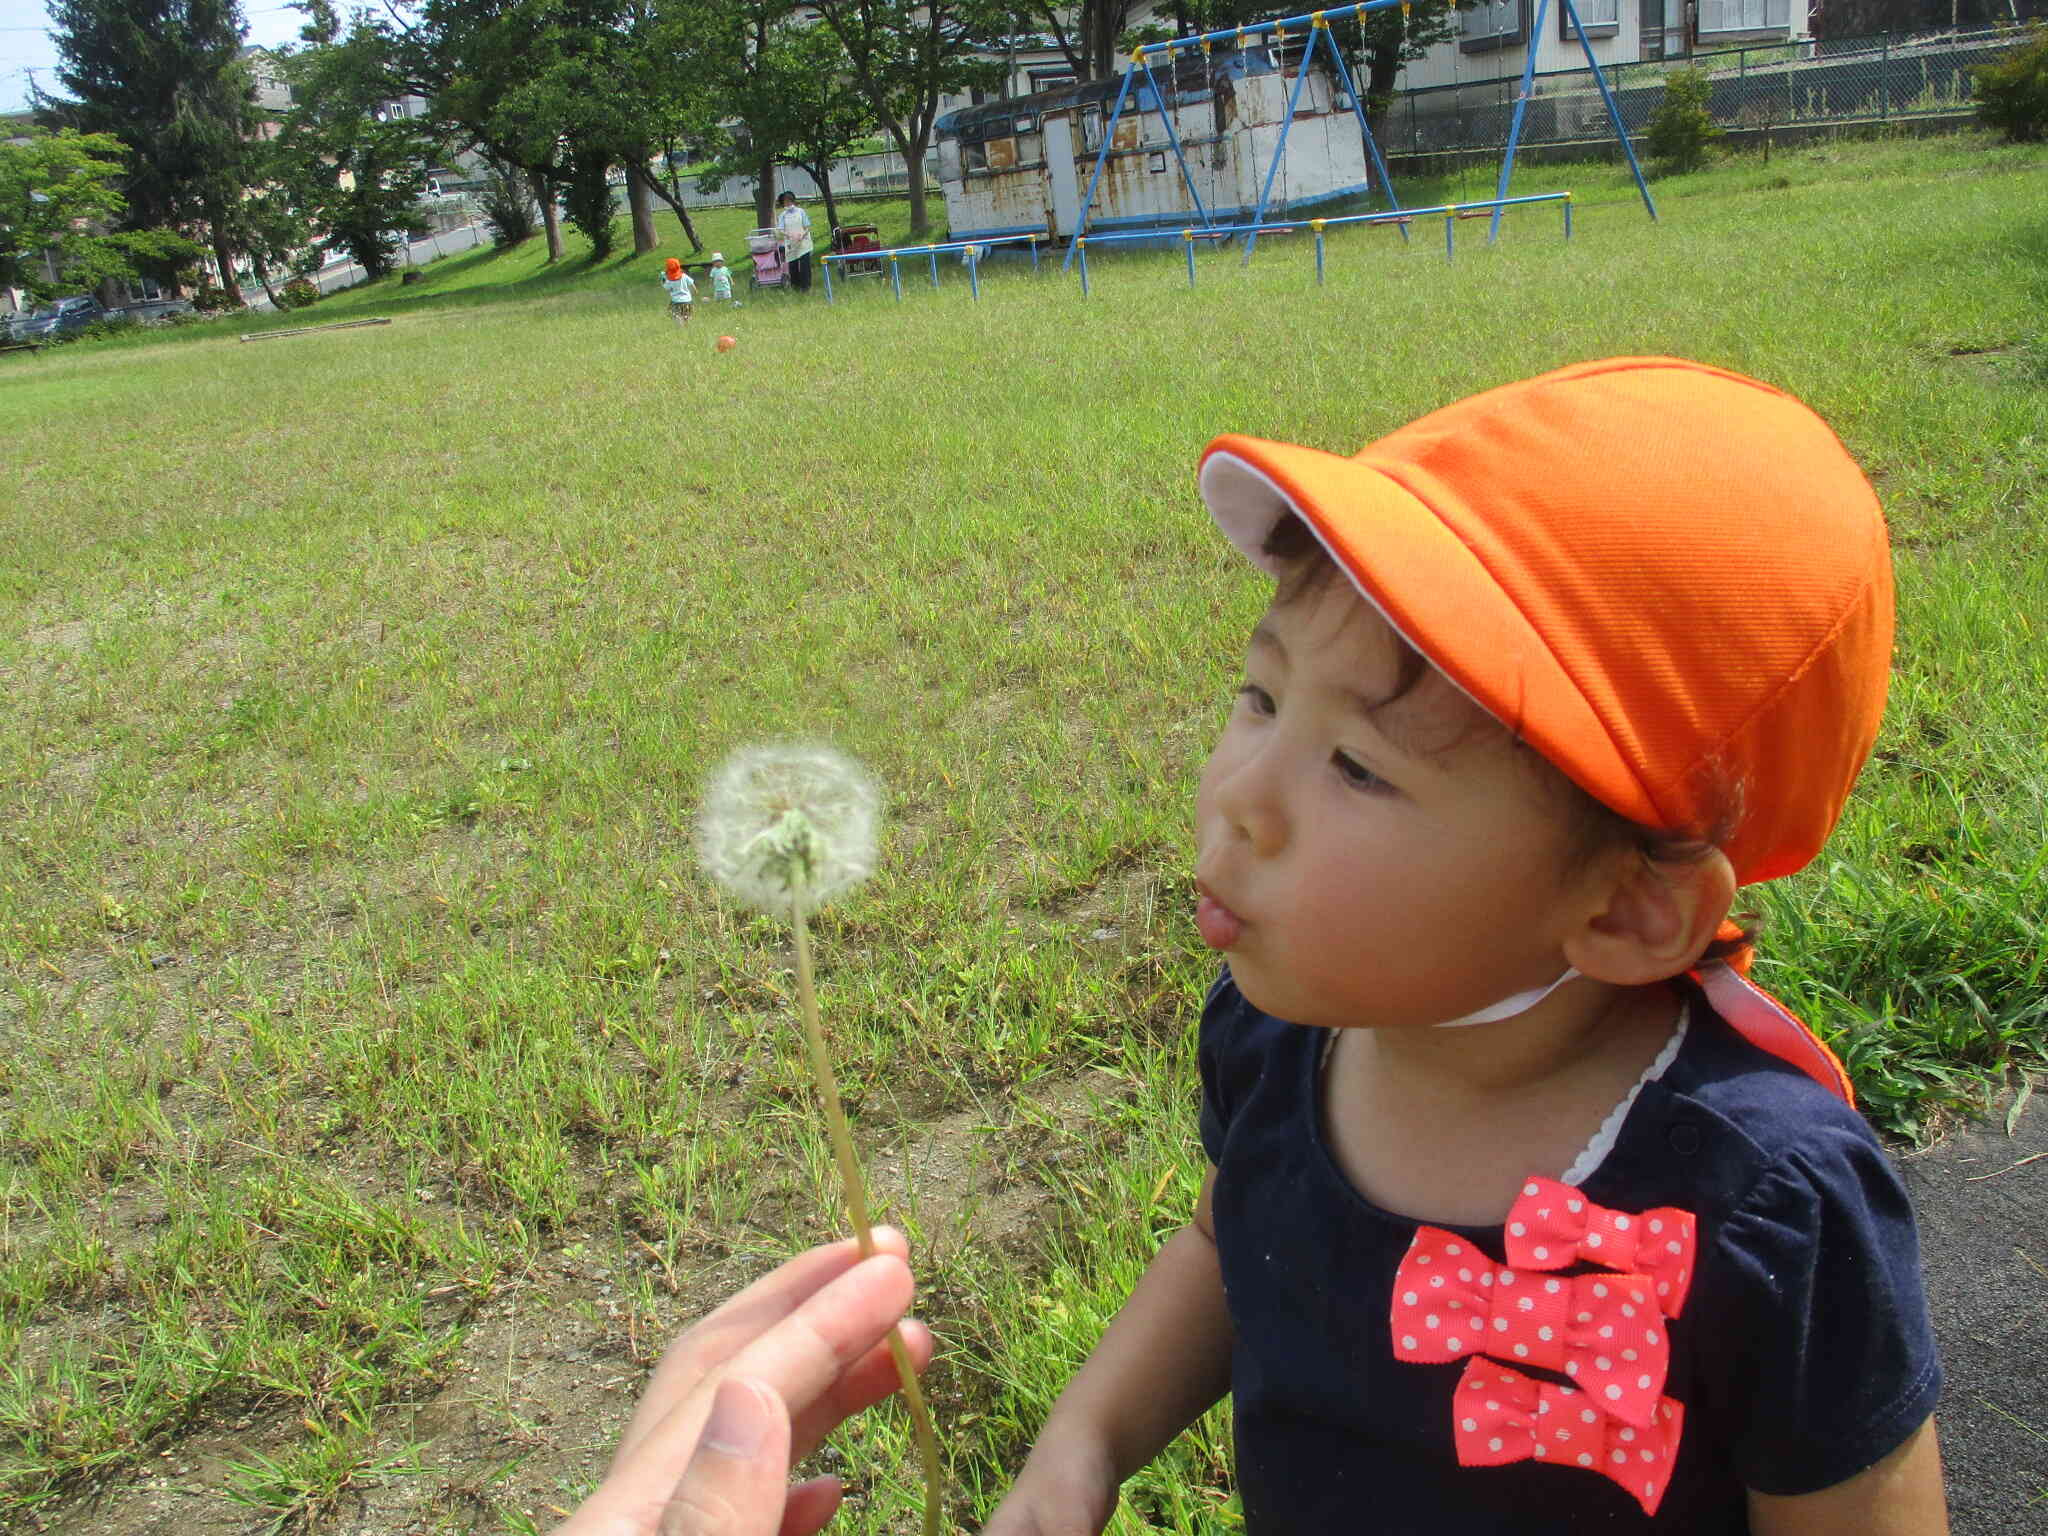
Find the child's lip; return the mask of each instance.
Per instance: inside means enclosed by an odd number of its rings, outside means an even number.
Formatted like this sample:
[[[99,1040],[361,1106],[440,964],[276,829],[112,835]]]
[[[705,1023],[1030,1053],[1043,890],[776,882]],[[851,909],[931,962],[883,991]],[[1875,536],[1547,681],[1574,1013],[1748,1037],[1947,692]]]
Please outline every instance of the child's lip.
[[[1195,917],[1198,930],[1206,946],[1219,951],[1231,949],[1241,938],[1245,924],[1240,916],[1216,897],[1206,882],[1197,881],[1198,899]]]

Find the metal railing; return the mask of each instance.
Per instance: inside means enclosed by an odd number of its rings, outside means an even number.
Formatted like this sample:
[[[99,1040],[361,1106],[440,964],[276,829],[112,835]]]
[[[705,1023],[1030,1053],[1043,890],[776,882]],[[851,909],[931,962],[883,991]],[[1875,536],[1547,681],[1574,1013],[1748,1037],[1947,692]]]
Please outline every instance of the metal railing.
[[[1972,71],[2025,40],[2025,29],[2010,27],[1969,32],[1895,35],[1850,41],[1805,39],[1704,52],[1684,57],[1603,66],[1624,127],[1632,137],[1644,132],[1662,97],[1664,77],[1677,68],[1701,69],[1711,81],[1709,112],[1723,128],[1767,128],[1790,124],[1882,122],[1967,111],[1972,103]],[[1377,137],[1389,155],[1466,150],[1498,151],[1506,142],[1518,78],[1510,77],[1419,89],[1397,97]],[[1612,125],[1589,70],[1537,74],[1523,122],[1522,145],[1612,142]]]

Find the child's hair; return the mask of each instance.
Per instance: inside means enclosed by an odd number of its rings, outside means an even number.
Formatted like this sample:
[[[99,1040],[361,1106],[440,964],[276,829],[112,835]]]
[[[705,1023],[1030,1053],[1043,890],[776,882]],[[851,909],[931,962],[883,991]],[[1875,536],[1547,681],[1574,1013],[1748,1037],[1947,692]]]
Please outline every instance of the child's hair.
[[[670,257],[665,264],[665,275],[667,279],[672,280],[678,279],[682,274],[682,266],[678,258]]]
[[[1701,826],[1664,830],[1640,824],[1604,804],[1530,747],[1513,728],[1475,707],[1462,730],[1439,748],[1450,751],[1467,738],[1471,729],[1497,728],[1557,798],[1573,829],[1567,869],[1576,870],[1613,848],[1632,847],[1648,865],[1681,864],[1703,858],[1726,839],[1740,820],[1740,785],[1717,785],[1707,804],[1712,816]],[[1261,544],[1260,552],[1276,570],[1276,600],[1284,604],[1317,594],[1333,584],[1352,591],[1342,571],[1302,518],[1289,513],[1276,522]],[[1387,633],[1396,657],[1394,684],[1373,706],[1379,708],[1399,700],[1433,677],[1443,680],[1426,658],[1390,626]],[[1712,940],[1697,963],[1740,959],[1752,950],[1762,927],[1760,916],[1745,912],[1732,918],[1732,929]]]

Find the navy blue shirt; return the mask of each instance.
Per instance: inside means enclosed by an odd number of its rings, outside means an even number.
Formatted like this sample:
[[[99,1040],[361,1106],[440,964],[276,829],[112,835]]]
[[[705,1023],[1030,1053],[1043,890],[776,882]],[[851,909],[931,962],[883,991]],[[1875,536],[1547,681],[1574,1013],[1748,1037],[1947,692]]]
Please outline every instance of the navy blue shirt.
[[[1685,1404],[1683,1435],[1671,1482],[1654,1519],[1614,1483],[1577,1467],[1543,1462],[1463,1468],[1453,1447],[1452,1394],[1463,1367],[1396,1361],[1389,1335],[1393,1277],[1419,1223],[1376,1207],[1348,1183],[1320,1129],[1318,1081],[1326,1033],[1268,1017],[1244,1000],[1225,970],[1204,1007],[1200,1045],[1203,1143],[1217,1170],[1213,1222],[1235,1340],[1232,1375],[1239,1489],[1251,1533],[1421,1533],[1746,1532],[1746,1487],[1774,1495],[1813,1492],[1843,1481],[1891,1452],[1931,1413],[1942,1381],[1922,1285],[1914,1218],[1900,1181],[1863,1119],[1808,1077],[1738,1037],[1695,992],[1686,1036],[1663,1076],[1643,1086],[1611,1150],[1581,1186],[1593,1202],[1625,1212],[1675,1205],[1698,1217],[1699,1258],[1690,1296],[1670,1328],[1671,1365],[1665,1393]],[[1503,1230],[1434,1223],[1462,1235],[1499,1261]]]

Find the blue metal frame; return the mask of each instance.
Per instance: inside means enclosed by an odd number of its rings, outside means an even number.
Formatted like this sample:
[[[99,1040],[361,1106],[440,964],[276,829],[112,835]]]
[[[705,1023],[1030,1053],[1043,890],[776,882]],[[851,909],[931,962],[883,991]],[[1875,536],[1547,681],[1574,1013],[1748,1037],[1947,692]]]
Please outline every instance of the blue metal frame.
[[[1076,241],[1086,236],[1088,213],[1113,140],[1114,127],[1119,119],[1133,78],[1136,62],[1134,57],[1133,63],[1127,66],[1122,76],[1113,111],[1103,125],[1098,153],[1074,232]],[[1061,267],[1063,272],[1074,262],[1076,246],[1071,244]],[[1076,123],[1085,123],[1085,111],[1076,114]]]
[[[1144,45],[1136,49],[1125,69],[1111,113],[1103,125],[1101,142],[1069,249],[1061,267],[1063,272],[1074,263],[1078,241],[1086,237],[1093,200],[1135,72],[1143,66],[1180,155],[1169,112],[1148,60],[1186,49],[1208,50],[1217,42],[1234,41],[1241,47],[1247,39],[1269,33],[1283,38],[1289,28],[1327,32],[1330,22],[1402,5],[1410,0],[1363,0],[1356,4]],[[1535,61],[1547,16],[1548,0],[1539,0],[1498,182],[1489,240],[1497,234],[1503,204],[1521,201],[1507,196],[1526,104],[1531,94]],[[1650,217],[1657,219],[1656,210],[1617,107],[1572,1],[1561,0],[1597,85]],[[1352,102],[1367,147],[1395,214],[1402,213],[1383,159],[1366,123],[1363,101],[1332,37],[1329,49]],[[1245,249],[1244,260],[1248,262],[1261,224],[1314,45],[1313,34],[1301,69]],[[1184,157],[1180,157],[1182,170],[1192,193],[1194,187]],[[1204,210],[1204,228],[1214,227]],[[1404,220],[1401,225],[1404,241],[1408,234]]]
[[[1212,222],[1187,164],[1172,113],[1168,109],[1149,61],[1143,61],[1147,79],[1152,88],[1154,101],[1158,105],[1174,154],[1191,197],[1205,227]],[[1134,57],[1134,62],[1142,61],[1142,55]]]
[[[1304,51],[1294,87],[1289,97],[1287,115],[1282,124],[1273,159],[1269,165],[1252,221],[1254,228],[1246,240],[1240,265],[1248,265],[1256,246],[1258,225],[1264,221],[1272,187],[1285,152],[1289,132],[1310,74],[1309,65],[1314,55],[1318,37],[1327,33],[1327,24],[1319,14],[1311,25],[1309,42]],[[1276,44],[1285,40],[1285,29],[1275,28],[1274,40]]]

